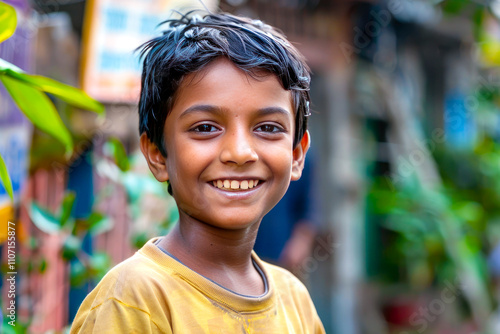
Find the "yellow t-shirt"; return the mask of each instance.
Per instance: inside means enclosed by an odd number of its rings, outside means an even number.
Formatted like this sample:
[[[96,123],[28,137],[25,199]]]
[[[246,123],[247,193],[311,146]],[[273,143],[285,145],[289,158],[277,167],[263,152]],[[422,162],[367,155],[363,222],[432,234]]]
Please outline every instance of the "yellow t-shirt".
[[[325,333],[312,301],[304,285],[288,271],[262,261],[253,253],[253,262],[266,280],[266,291],[263,295],[255,297],[241,295],[231,291],[195,272],[161,250],[153,243],[158,239],[152,239],[133,256],[112,269],[86,298],[80,307],[72,326],[70,333],[226,333],[263,333],[267,334],[302,333]]]

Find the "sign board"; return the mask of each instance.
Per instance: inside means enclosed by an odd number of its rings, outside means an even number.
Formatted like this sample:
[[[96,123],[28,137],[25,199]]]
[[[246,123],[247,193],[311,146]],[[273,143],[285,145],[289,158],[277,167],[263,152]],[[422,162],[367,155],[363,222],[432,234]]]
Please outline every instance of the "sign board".
[[[142,44],[160,33],[162,28],[157,26],[173,15],[177,15],[172,10],[178,10],[182,12],[195,9],[203,9],[201,2],[197,0],[89,0],[86,6],[83,43],[82,68],[82,88],[92,97],[102,102],[109,103],[137,103],[140,89],[140,68],[139,55],[135,50]],[[211,10],[215,9],[218,1],[212,0],[204,0],[203,3]]]

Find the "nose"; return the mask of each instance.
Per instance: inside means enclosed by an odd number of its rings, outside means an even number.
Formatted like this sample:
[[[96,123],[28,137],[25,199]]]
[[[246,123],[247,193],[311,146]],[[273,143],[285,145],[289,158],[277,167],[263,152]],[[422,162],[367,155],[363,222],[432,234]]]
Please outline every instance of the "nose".
[[[220,160],[224,163],[233,163],[237,165],[243,165],[249,162],[254,162],[258,160],[258,155],[255,149],[255,145],[250,131],[242,129],[236,129],[227,133],[224,137],[222,149],[220,155]]]

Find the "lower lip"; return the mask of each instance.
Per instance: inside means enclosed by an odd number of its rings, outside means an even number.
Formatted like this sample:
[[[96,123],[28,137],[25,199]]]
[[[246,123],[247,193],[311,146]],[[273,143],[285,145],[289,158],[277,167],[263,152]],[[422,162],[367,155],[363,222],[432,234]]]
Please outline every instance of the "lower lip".
[[[261,181],[257,186],[250,189],[244,190],[226,190],[215,187],[213,185],[209,184],[209,186],[223,196],[232,200],[243,200],[249,198],[255,194],[260,188],[264,182]]]

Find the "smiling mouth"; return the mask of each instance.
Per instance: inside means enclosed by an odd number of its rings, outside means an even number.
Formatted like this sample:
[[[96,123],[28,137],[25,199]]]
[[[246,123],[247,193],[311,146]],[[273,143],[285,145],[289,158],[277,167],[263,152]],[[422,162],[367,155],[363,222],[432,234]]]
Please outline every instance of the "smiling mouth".
[[[224,180],[215,180],[211,182],[213,186],[219,189],[224,190],[235,191],[246,190],[251,189],[257,187],[260,181],[261,180],[230,180],[226,179]]]

